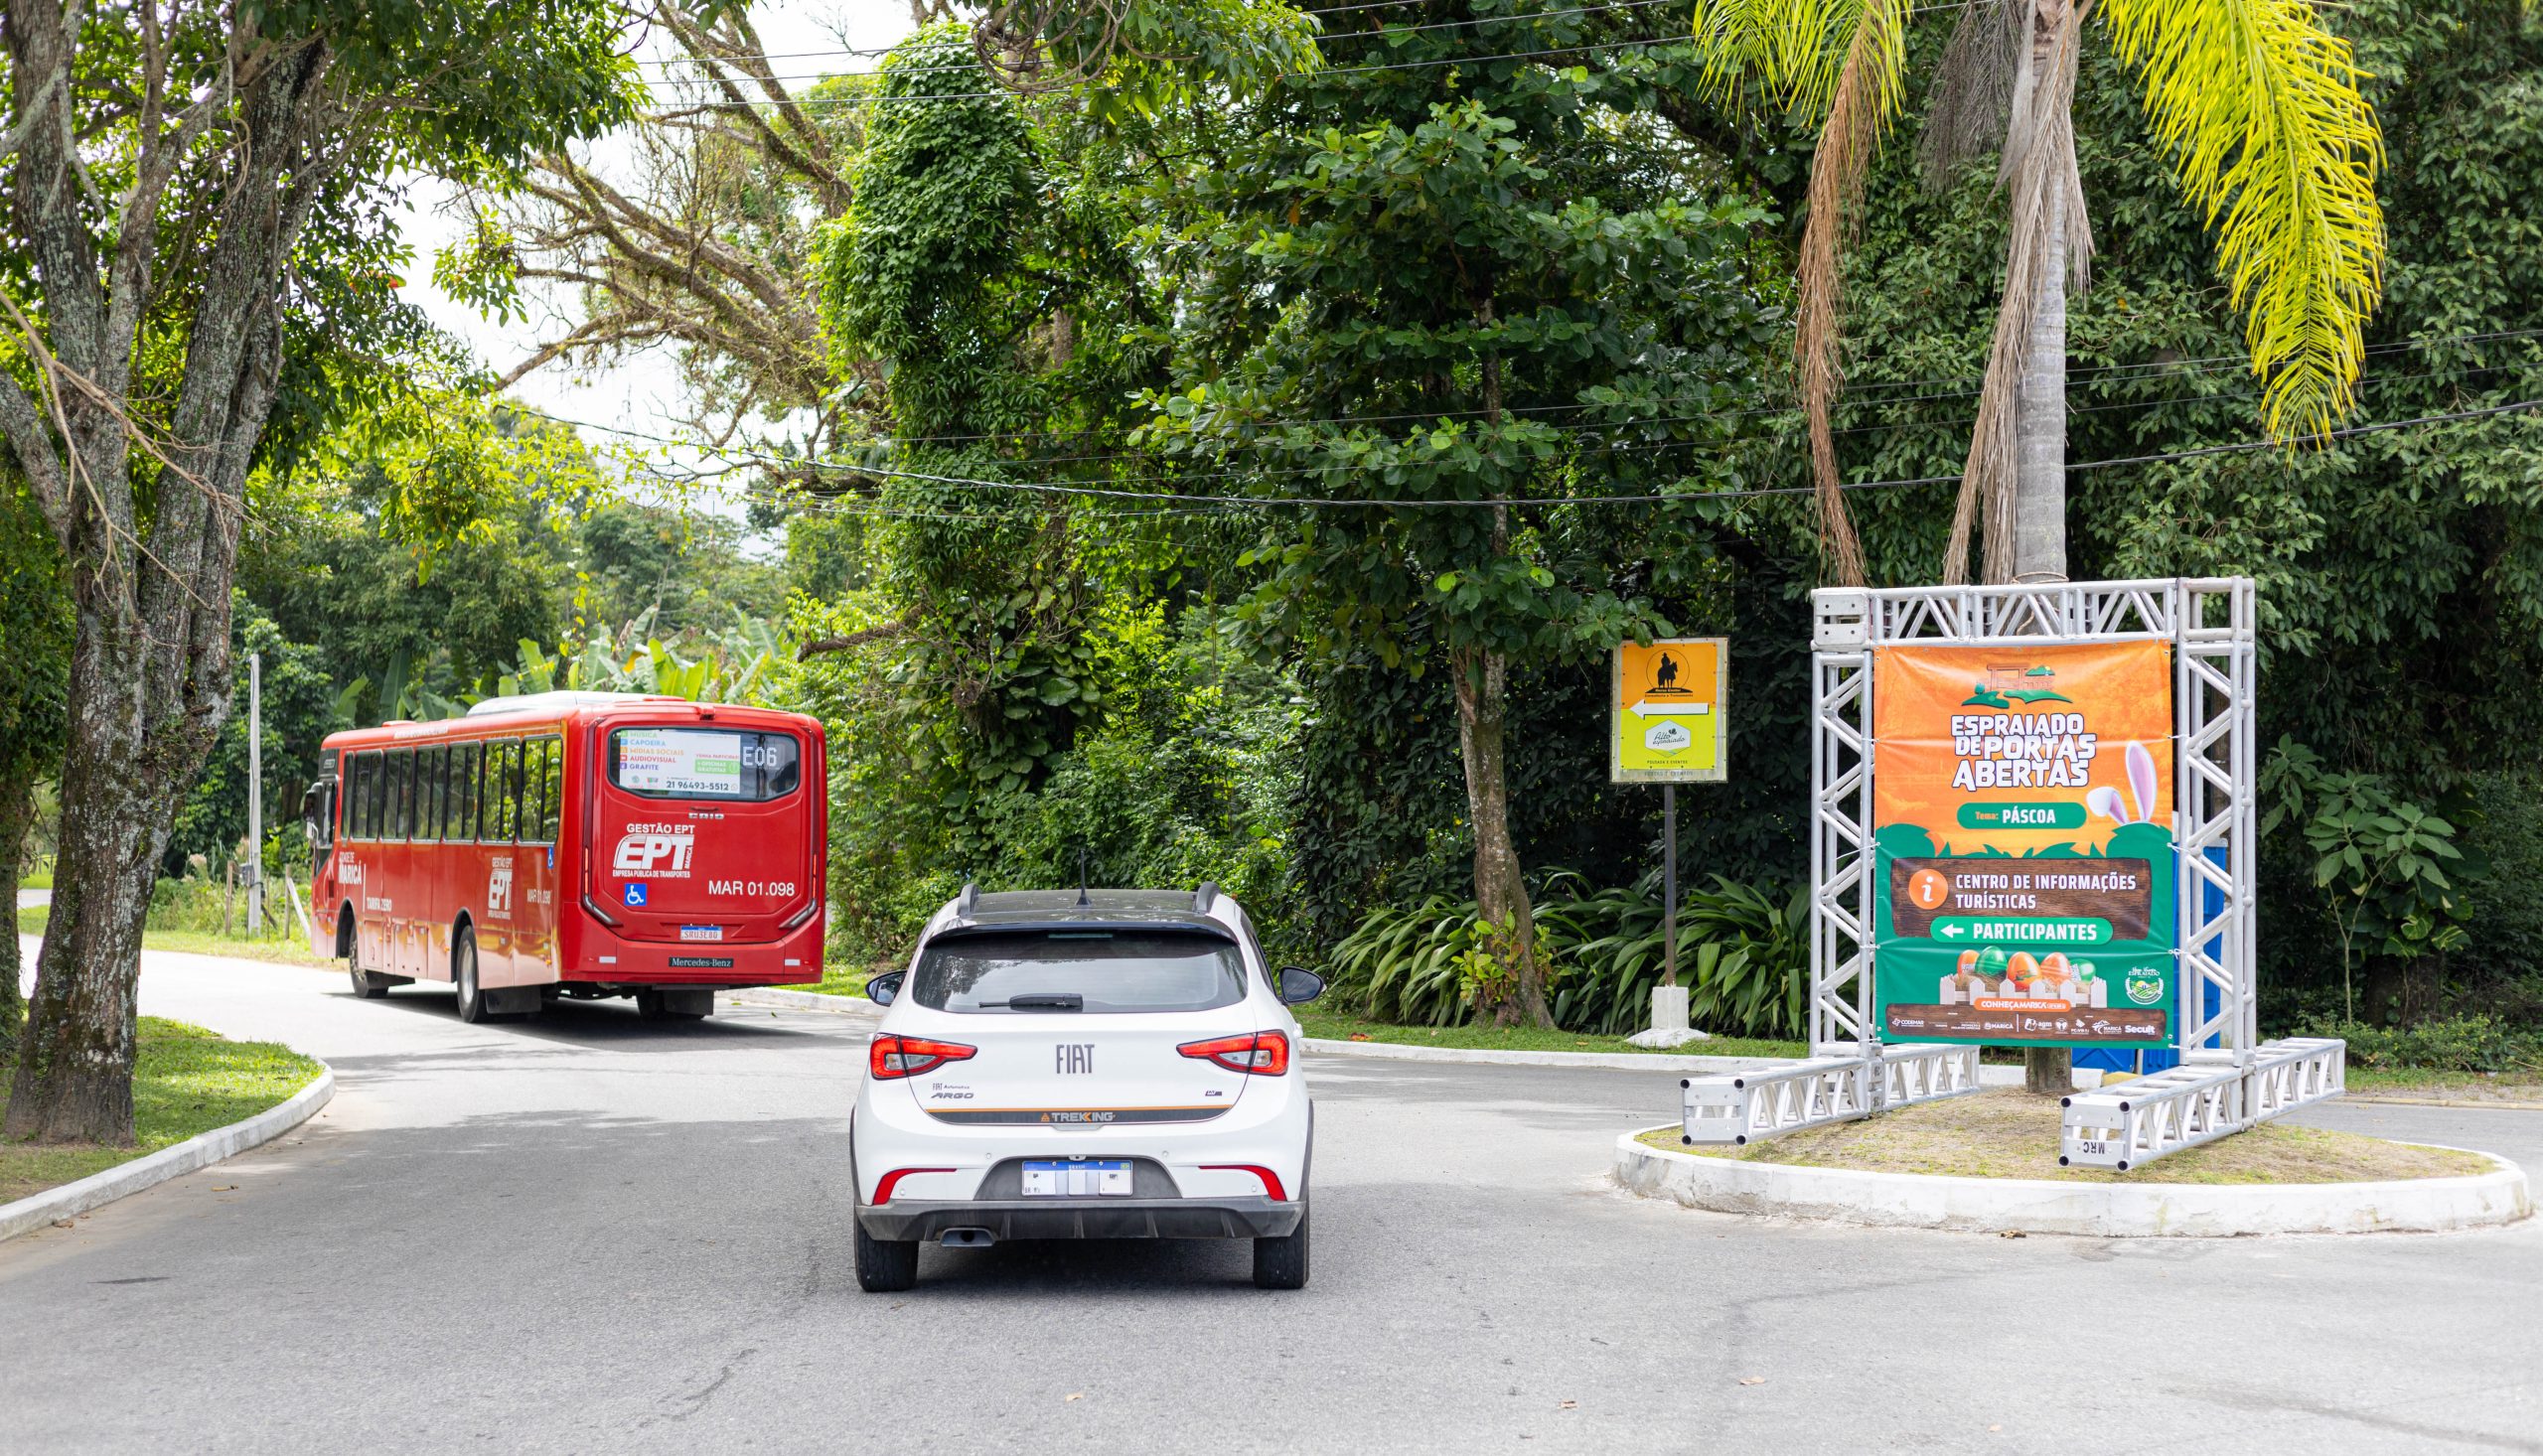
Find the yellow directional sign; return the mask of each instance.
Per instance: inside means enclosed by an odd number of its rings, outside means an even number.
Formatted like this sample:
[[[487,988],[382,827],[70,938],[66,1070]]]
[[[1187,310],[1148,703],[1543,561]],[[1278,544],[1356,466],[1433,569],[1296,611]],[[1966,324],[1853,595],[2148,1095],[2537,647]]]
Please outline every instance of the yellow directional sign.
[[[1611,783],[1656,783],[1720,782],[1725,779],[1723,705],[1726,691],[1727,638],[1657,640],[1647,646],[1628,642],[1617,647],[1612,665],[1610,748]]]

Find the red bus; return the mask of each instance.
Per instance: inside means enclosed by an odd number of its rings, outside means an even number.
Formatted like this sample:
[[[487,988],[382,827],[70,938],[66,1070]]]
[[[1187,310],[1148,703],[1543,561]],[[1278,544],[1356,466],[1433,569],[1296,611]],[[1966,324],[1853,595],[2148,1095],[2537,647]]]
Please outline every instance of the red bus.
[[[328,736],[311,796],[313,950],[346,959],[356,993],[369,999],[415,980],[453,983],[462,1020],[532,1013],[552,999],[632,996],[647,1019],[708,1015],[715,988],[816,982],[821,978],[826,842],[825,746],[818,719],[776,711],[628,694],[557,692],[487,700],[453,721],[400,722]]]

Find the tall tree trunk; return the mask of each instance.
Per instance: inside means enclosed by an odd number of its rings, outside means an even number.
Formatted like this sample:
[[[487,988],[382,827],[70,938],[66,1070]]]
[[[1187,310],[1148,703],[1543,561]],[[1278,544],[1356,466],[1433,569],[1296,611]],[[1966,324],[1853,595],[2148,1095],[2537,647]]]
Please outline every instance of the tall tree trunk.
[[[2015,418],[2016,466],[2013,484],[2012,580],[2022,583],[2063,581],[2067,578],[2065,473],[2066,399],[2067,187],[2050,184],[2042,196],[2031,296]],[[2030,37],[2037,97],[2060,112],[2056,119],[2071,127],[2071,80],[2062,86],[2052,79],[2066,0],[2039,0]],[[2072,1091],[2072,1053],[2065,1047],[2033,1047],[2025,1051],[2025,1087],[2033,1094],[2062,1096]],[[2062,128],[2042,124],[2031,145],[2071,148]]]
[[[25,1008],[21,984],[23,965],[14,919],[14,892],[24,860],[24,848],[34,816],[34,783],[31,775],[20,775],[11,782],[0,784],[0,866],[13,888],[13,922],[5,936],[0,936],[0,1059],[13,1054]]]
[[[1461,751],[1474,836],[1473,879],[1478,910],[1487,927],[1487,948],[1501,964],[1515,969],[1513,998],[1497,1009],[1497,1020],[1550,1028],[1552,1021],[1534,946],[1532,908],[1509,827],[1506,754],[1507,658],[1498,653],[1458,653],[1454,660]]]
[[[143,734],[143,705],[128,685],[142,673],[145,635],[129,624],[100,623],[84,608],[72,669],[56,883],[22,1049],[4,1124],[6,1136],[42,1142],[130,1143],[134,1135],[131,1079],[136,1049],[136,999],[141,931],[173,807],[162,803],[166,778],[148,771],[155,757]],[[171,764],[177,784],[191,782],[191,766]]]

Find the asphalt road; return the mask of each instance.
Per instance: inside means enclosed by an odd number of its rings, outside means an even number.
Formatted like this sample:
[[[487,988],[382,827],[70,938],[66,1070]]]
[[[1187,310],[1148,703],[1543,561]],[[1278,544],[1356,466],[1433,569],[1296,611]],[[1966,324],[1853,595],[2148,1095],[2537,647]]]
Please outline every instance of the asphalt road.
[[[1616,1193],[1602,1180],[1613,1133],[1674,1116],[1675,1080],[1659,1075],[1310,1059],[1319,1109],[1314,1282],[1298,1294],[1256,1291],[1243,1244],[1067,1244],[925,1252],[918,1290],[869,1297],[852,1280],[842,1129],[863,1037],[850,1017],[762,1010],[657,1030],[620,1003],[564,1008],[537,1022],[467,1028],[426,988],[364,1004],[317,972],[153,953],[144,978],[144,1009],[289,1042],[334,1064],[343,1090],[328,1112],[282,1142],[0,1247],[0,1430],[10,1451],[1276,1451],[2239,1452],[2543,1451],[2543,1227],[2445,1237],[2117,1241],[1839,1230],[1701,1214]],[[2492,1149],[2543,1167],[2543,1113],[2357,1105],[2316,1110],[2319,1122]]]

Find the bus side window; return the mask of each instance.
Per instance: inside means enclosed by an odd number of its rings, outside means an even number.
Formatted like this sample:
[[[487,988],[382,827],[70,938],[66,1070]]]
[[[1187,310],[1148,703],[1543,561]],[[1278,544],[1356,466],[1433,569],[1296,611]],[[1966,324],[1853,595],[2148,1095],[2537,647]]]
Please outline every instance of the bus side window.
[[[443,822],[443,838],[461,842],[475,838],[473,816],[477,746],[472,743],[457,743],[450,746],[450,757]]]
[[[521,744],[522,769],[521,788],[515,824],[515,837],[521,842],[526,843],[535,841],[536,802],[540,789],[541,773],[541,740],[529,739]]]
[[[485,838],[507,843],[516,837],[521,763],[520,744],[516,739],[490,745],[486,786],[487,801]]]
[[[433,745],[417,749],[416,805],[412,836],[420,841],[438,838],[443,771],[447,756],[445,746]]]
[[[539,800],[539,837],[542,842],[555,843],[559,836],[562,769],[562,740],[556,736],[543,740],[543,761],[545,768],[542,791]]]
[[[394,841],[401,837],[398,822],[401,788],[401,754],[399,750],[382,750],[380,762],[382,784],[379,794],[377,835],[384,842]]]
[[[390,751],[388,759],[390,813],[384,836],[392,840],[404,840],[410,835],[413,819],[414,750],[409,747]]]
[[[366,755],[365,837],[375,841],[384,838],[385,808],[387,791],[385,758],[382,752],[374,751]]]
[[[362,785],[361,770],[366,756],[354,751],[342,757],[342,778],[338,791],[338,801],[341,806],[341,838],[361,839],[360,815]]]

